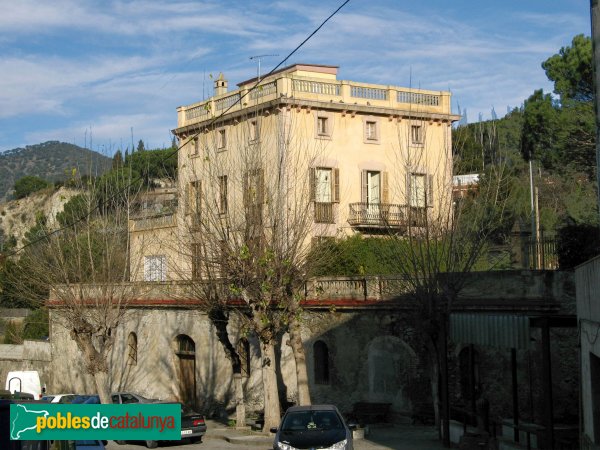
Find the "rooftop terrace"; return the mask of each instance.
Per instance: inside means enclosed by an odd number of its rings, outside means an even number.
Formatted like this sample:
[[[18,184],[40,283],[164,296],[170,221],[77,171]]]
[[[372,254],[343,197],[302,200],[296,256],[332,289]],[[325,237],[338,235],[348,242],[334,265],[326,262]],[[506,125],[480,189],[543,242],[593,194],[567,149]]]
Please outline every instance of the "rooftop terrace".
[[[239,89],[216,95],[207,100],[178,108],[178,128],[189,127],[212,119],[226,112],[232,114],[246,108],[269,104],[279,100],[288,104],[292,101],[327,104],[330,108],[350,112],[367,108],[374,113],[394,115],[400,117],[404,116],[427,115],[434,119],[445,120],[451,113],[449,92],[405,88],[394,86],[363,83],[336,79],[337,67],[333,66],[301,65],[296,64],[280,70],[260,80],[257,86],[257,77],[238,84]],[[451,120],[457,120],[459,116],[451,116]]]

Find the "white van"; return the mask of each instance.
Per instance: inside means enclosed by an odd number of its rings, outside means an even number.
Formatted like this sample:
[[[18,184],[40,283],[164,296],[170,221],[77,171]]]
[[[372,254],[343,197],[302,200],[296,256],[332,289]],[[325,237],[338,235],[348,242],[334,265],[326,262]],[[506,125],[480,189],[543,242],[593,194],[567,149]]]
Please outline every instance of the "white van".
[[[18,392],[28,393],[33,395],[35,400],[40,400],[42,396],[42,389],[38,372],[36,371],[12,371],[8,373],[6,381],[5,389],[11,392],[11,393]]]

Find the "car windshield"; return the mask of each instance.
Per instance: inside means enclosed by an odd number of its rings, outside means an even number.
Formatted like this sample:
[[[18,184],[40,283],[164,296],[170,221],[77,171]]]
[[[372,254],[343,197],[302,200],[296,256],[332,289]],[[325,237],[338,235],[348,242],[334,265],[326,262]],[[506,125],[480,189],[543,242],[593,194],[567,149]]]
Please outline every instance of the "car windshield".
[[[343,428],[342,422],[336,412],[327,410],[328,411],[311,410],[313,411],[301,411],[289,412],[285,417],[282,426],[282,431],[324,430],[335,429],[339,429]]]

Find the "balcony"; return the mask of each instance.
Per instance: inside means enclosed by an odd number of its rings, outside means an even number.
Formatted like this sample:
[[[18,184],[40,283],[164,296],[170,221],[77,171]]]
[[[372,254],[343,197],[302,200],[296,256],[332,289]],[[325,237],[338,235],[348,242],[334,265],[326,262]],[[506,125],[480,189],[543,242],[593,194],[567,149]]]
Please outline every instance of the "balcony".
[[[170,214],[166,214],[151,216],[134,218],[130,220],[130,231],[140,231],[151,230],[159,228],[172,227],[176,226],[176,216],[172,213]]]
[[[382,229],[386,228],[395,229],[404,229],[408,227],[422,227],[426,226],[427,215],[426,208],[413,207],[409,207],[405,205],[381,203],[362,203],[349,203],[349,212],[348,223],[352,226],[357,228],[376,229]]]

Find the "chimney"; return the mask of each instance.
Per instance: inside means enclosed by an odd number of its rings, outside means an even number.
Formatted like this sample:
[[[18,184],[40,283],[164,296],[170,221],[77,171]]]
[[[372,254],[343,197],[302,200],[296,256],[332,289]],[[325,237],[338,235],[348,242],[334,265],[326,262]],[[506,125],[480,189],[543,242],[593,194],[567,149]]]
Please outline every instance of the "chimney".
[[[227,80],[224,79],[224,77],[223,73],[220,73],[219,77],[215,80],[214,85],[214,92],[215,96],[223,94],[227,92],[228,88],[228,84]]]

